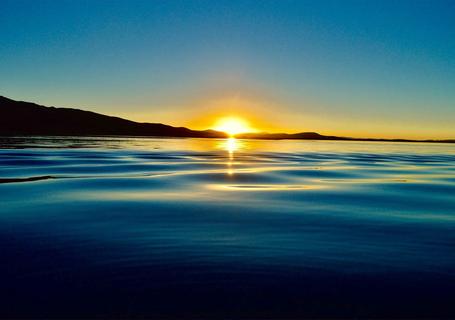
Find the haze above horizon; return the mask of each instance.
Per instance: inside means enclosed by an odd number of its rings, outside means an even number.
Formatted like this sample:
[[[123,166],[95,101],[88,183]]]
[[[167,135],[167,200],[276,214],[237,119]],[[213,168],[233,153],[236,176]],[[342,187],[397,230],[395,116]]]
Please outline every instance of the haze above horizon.
[[[18,1],[3,0],[0,12],[0,82],[1,94],[14,99],[64,107],[73,107],[121,117],[142,122],[157,122],[197,129],[213,128],[219,119],[234,117],[245,120],[258,131],[285,132],[314,131],[332,135],[357,137],[446,139],[455,136],[455,3],[451,1],[230,1],[71,1]],[[231,123],[231,130],[242,130]]]

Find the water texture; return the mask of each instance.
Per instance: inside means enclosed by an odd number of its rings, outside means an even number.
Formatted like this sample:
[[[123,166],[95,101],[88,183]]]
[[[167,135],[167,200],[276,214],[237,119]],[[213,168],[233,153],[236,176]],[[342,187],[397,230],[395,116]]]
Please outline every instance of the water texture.
[[[291,141],[259,141],[251,140],[47,137],[29,138],[0,138],[0,317],[98,317],[239,318],[364,317],[455,318],[455,152],[455,145],[445,144]]]

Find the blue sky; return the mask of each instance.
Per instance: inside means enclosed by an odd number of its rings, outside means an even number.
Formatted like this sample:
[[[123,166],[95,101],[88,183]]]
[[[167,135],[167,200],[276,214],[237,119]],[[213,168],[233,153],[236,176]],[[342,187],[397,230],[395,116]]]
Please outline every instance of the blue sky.
[[[273,131],[317,131],[323,133],[356,136],[428,138],[455,138],[455,1],[165,1],[40,1],[0,0],[0,94],[14,99],[32,101],[47,105],[75,107],[121,116],[135,120],[183,125],[198,129],[209,128],[218,117],[229,115],[244,117],[259,129]]]

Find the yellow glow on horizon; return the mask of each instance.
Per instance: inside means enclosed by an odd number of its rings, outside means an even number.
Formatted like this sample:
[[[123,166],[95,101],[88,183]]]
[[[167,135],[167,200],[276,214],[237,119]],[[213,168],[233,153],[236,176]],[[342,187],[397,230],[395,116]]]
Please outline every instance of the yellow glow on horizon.
[[[233,137],[238,134],[243,133],[251,132],[255,132],[256,130],[250,127],[249,123],[245,120],[237,117],[225,117],[220,119],[215,123],[215,124],[213,128],[215,130],[227,133],[229,136]]]
[[[147,101],[141,106],[143,113],[136,111],[119,109],[113,113],[114,110],[97,110],[97,111],[139,122],[159,122],[177,127],[183,126],[195,130],[219,129],[217,119],[223,119],[231,115],[241,119],[247,119],[255,130],[247,129],[230,131],[228,135],[233,136],[241,131],[254,132],[285,133],[316,132],[323,135],[363,138],[384,138],[393,139],[397,138],[414,139],[451,139],[455,134],[452,122],[427,118],[423,126],[419,114],[407,114],[409,121],[403,126],[403,117],[392,115],[383,115],[379,113],[373,118],[369,113],[359,112],[354,114],[347,112],[335,112],[331,113],[319,110],[330,110],[330,106],[316,100],[308,99],[297,105],[294,101],[278,98],[269,92],[249,91],[245,88],[245,92],[234,93],[212,90],[203,91],[194,96],[190,96],[183,102],[173,105],[149,105]],[[228,131],[224,127],[221,131]],[[344,104],[339,107],[344,109]]]

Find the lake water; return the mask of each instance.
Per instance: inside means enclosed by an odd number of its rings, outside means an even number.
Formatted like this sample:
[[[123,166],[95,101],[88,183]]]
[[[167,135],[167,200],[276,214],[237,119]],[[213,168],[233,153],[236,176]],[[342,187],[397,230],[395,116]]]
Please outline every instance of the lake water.
[[[455,317],[455,145],[448,144],[238,140],[125,138],[0,138],[0,317],[81,317],[256,318],[348,317]]]

